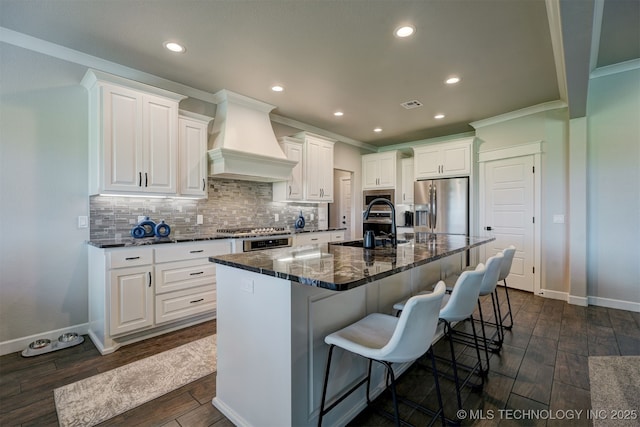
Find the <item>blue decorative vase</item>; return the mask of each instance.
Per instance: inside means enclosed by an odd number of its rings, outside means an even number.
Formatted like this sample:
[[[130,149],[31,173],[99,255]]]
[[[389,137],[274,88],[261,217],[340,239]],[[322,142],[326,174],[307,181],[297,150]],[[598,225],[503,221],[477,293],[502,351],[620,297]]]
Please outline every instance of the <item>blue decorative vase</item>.
[[[305,225],[305,220],[303,215],[301,211],[295,223],[295,229],[303,229]]]
[[[171,230],[169,225],[165,223],[163,219],[160,223],[155,226],[155,233],[156,237],[168,237],[170,233]]]

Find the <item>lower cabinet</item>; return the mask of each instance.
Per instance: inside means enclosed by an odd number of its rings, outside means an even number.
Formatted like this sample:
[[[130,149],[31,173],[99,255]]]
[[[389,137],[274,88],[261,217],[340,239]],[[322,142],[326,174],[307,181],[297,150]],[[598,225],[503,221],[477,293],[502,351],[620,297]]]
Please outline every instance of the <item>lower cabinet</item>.
[[[127,344],[214,318],[216,307],[216,277],[215,264],[209,261],[208,257],[232,252],[230,241],[226,240],[181,243],[131,248],[117,248],[101,249],[89,245],[89,335],[102,354],[111,353],[121,346]]]
[[[302,233],[294,235],[293,245],[296,246],[313,244],[326,243],[340,241],[344,241],[344,230],[338,230],[334,231],[329,231],[307,232]]]
[[[110,271],[110,330],[113,335],[125,333],[153,326],[153,295],[151,266],[143,266],[114,269]]]

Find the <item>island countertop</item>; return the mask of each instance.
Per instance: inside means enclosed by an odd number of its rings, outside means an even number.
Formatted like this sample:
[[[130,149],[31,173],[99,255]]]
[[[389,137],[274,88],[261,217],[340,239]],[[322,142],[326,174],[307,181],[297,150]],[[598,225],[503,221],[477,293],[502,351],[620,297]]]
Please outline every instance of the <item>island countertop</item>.
[[[319,244],[252,252],[223,255],[208,258],[212,262],[287,280],[337,291],[345,291],[424,264],[485,244],[496,239],[492,237],[470,237],[459,235],[416,233],[407,243],[400,243],[396,249],[390,247],[371,249],[367,249],[339,244]]]

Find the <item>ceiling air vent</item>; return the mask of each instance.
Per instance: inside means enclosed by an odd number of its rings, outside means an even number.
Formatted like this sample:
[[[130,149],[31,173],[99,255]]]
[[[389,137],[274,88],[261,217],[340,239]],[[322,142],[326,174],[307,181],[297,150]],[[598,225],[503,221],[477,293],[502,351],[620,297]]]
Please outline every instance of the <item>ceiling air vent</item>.
[[[423,105],[420,101],[416,100],[410,100],[412,101],[407,101],[403,103],[399,104],[406,109],[412,109],[420,107]]]

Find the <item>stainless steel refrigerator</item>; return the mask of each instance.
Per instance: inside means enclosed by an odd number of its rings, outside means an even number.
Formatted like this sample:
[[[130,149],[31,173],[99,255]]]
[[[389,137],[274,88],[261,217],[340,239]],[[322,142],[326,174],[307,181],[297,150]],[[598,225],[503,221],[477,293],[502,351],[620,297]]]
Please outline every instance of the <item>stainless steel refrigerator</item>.
[[[416,181],[414,185],[414,207],[415,211],[414,222],[414,231],[419,232],[444,233],[451,234],[469,235],[469,178],[448,178]]]

